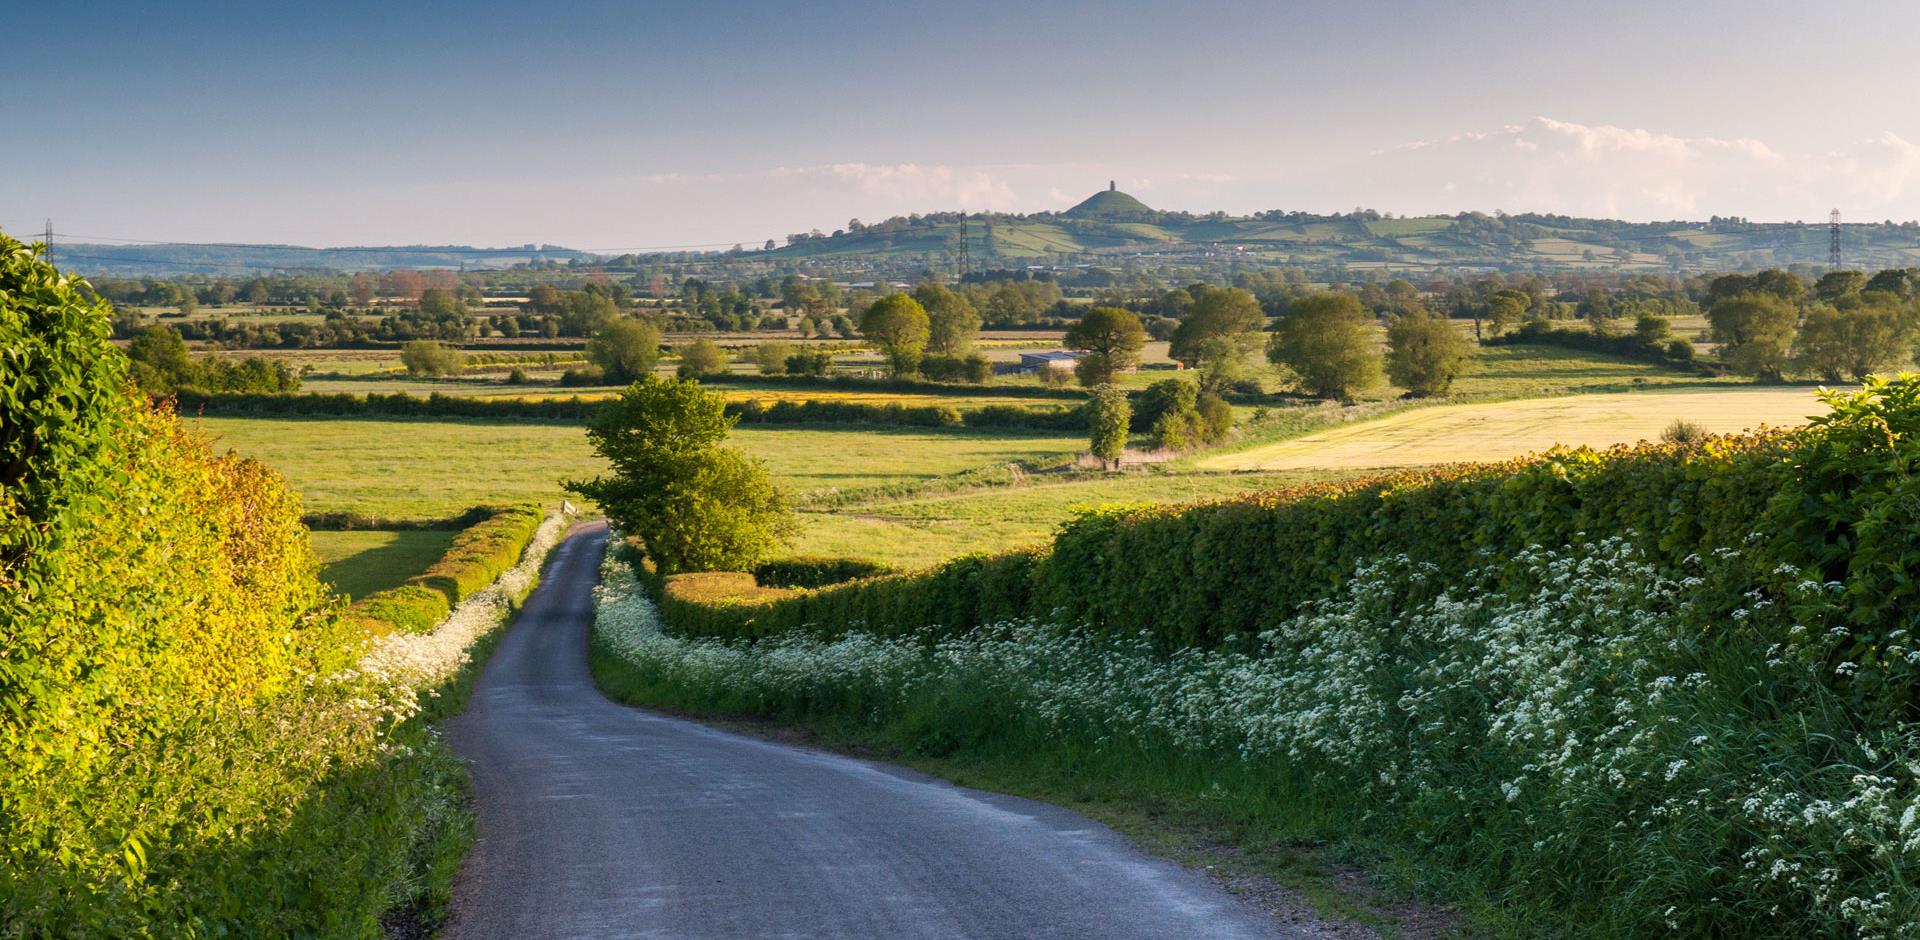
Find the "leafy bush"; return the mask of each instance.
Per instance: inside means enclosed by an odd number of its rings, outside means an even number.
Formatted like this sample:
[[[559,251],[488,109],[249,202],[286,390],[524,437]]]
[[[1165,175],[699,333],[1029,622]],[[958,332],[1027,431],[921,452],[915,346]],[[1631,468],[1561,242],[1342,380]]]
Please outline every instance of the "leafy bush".
[[[1683,419],[1676,419],[1662,431],[1661,440],[1668,443],[1688,443],[1704,439],[1709,433],[1703,425]]]
[[[456,833],[458,765],[413,720],[412,694],[351,671],[362,642],[321,582],[293,492],[256,461],[213,454],[207,443],[126,388],[126,360],[106,342],[110,313],[19,243],[0,236],[0,347],[7,393],[0,401],[0,710],[0,925],[16,936],[378,936],[382,912],[421,894],[421,861],[445,859],[443,837]]]
[[[1554,326],[1551,321],[1537,319],[1528,321],[1513,333],[1483,339],[1483,345],[1549,345],[1609,354],[1640,361],[1681,366],[1691,363],[1693,359],[1693,344],[1683,339],[1649,338],[1650,333],[1639,332],[1616,335],[1605,335],[1582,329],[1569,329]]]
[[[401,346],[401,360],[409,374],[438,376],[458,372],[465,364],[465,354],[458,349],[432,340],[413,340]]]

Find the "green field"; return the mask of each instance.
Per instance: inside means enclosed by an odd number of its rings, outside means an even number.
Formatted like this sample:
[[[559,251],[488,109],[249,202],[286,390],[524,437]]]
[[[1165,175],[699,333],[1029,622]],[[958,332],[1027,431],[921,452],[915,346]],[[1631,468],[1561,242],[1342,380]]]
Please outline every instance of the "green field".
[[[311,533],[313,546],[322,564],[321,578],[341,593],[355,599],[395,586],[424,571],[443,555],[458,531],[453,529],[315,531]]]
[[[797,554],[867,557],[899,567],[919,567],[971,552],[992,552],[1043,544],[1058,526],[1080,509],[1121,502],[1191,502],[1286,486],[1327,476],[1314,470],[1271,473],[1199,473],[1177,474],[1139,472],[1050,483],[1041,475],[1019,485],[976,489],[955,493],[872,502],[826,511],[802,512],[802,531],[790,547]]]
[[[424,519],[452,516],[478,504],[559,500],[563,495],[561,479],[596,475],[604,467],[590,451],[583,427],[576,425],[522,424],[472,420],[403,420],[189,417],[189,425],[212,436],[215,444],[262,460],[288,478],[302,495],[309,512],[350,512],[386,518]],[[777,479],[801,500],[842,490],[926,480],[996,464],[1063,457],[1083,448],[1080,436],[997,434],[969,430],[800,427],[735,429],[730,442],[765,460]]]

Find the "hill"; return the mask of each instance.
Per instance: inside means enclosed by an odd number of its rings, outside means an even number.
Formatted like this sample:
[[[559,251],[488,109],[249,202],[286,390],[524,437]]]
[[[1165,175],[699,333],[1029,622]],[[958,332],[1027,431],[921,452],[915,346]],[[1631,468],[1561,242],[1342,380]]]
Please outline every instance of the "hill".
[[[1032,214],[936,213],[904,217],[825,235],[797,235],[773,252],[747,252],[749,259],[953,263],[964,245],[971,262],[1140,263],[1160,265],[1238,263],[1409,269],[1571,269],[1668,271],[1753,269],[1800,264],[1826,266],[1830,235],[1827,225],[1717,217],[1704,221],[1630,222],[1551,215],[1463,213],[1451,216],[1400,217],[1369,211],[1325,215],[1277,210],[1242,216],[1159,211],[1122,192],[1108,188],[1065,211]],[[1843,224],[1842,251],[1846,266],[1869,270],[1920,265],[1920,222]]]
[[[56,239],[54,257],[62,268],[86,275],[155,276],[187,274],[228,275],[282,271],[349,272],[368,270],[495,269],[536,262],[585,260],[595,256],[583,252],[551,245],[527,245],[515,248],[477,248],[466,246],[380,246],[320,248],[293,245],[176,243],[124,245],[66,242]]]
[[[1062,214],[1066,218],[1116,220],[1142,218],[1153,214],[1153,210],[1135,197],[1118,191],[1115,185],[1111,184],[1108,190],[1098,192]]]

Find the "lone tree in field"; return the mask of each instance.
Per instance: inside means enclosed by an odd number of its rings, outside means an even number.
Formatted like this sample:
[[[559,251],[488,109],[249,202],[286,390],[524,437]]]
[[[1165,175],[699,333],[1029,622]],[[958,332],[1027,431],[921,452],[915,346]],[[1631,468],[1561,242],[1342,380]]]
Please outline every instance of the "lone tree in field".
[[[1131,408],[1125,391],[1115,384],[1104,384],[1092,390],[1087,407],[1090,426],[1090,452],[1107,467],[1115,466],[1126,446],[1131,418]]]
[[[588,437],[596,452],[611,463],[611,473],[589,481],[569,481],[566,488],[598,503],[621,530],[640,539],[646,554],[663,574],[707,570],[747,570],[765,558],[792,527],[789,505],[760,462],[722,444],[735,420],[725,416],[723,397],[701,389],[696,381],[647,376],[598,411],[589,426]]]
[[[660,357],[661,334],[657,327],[647,321],[628,318],[610,320],[597,329],[585,348],[586,357],[603,371],[606,380],[613,384],[635,381],[651,373]]]
[[[1818,374],[1827,382],[1840,382],[1845,376],[1860,381],[1905,359],[1916,332],[1916,310],[1887,293],[1853,294],[1853,300],[1844,307],[1814,305],[1800,325],[1792,357],[1800,367]]]
[[[1396,317],[1387,330],[1389,349],[1386,361],[1388,376],[1393,383],[1408,390],[1415,397],[1442,395],[1447,392],[1469,353],[1469,342],[1447,319],[1424,310],[1415,309]]]
[[[1708,311],[1714,341],[1719,344],[1721,356],[1736,373],[1753,376],[1762,381],[1778,382],[1783,380],[1796,334],[1797,311],[1791,303],[1772,292],[1756,291],[1717,301]]]
[[[1169,356],[1191,368],[1203,368],[1202,387],[1215,391],[1232,380],[1243,358],[1259,346],[1259,332],[1265,324],[1265,316],[1256,298],[1244,289],[1204,287],[1181,319],[1170,340]]]
[[[683,378],[701,378],[726,371],[728,356],[726,351],[711,339],[703,337],[694,341],[681,350],[677,374]]]
[[[930,322],[927,312],[918,301],[903,293],[893,293],[873,303],[862,316],[860,330],[866,340],[887,355],[894,376],[909,376],[917,372],[930,336]]]
[[[402,363],[410,374],[439,376],[456,372],[464,366],[465,356],[459,350],[431,340],[414,340],[402,345],[401,352]]]
[[[970,350],[982,323],[982,318],[967,297],[941,285],[929,282],[917,287],[912,296],[925,310],[929,319],[930,333],[925,350],[934,356],[962,357]]]
[[[1088,312],[1065,333],[1064,342],[1067,348],[1086,352],[1076,365],[1076,372],[1083,386],[1092,387],[1113,382],[1116,373],[1137,366],[1145,339],[1145,330],[1138,316],[1129,310],[1113,307],[1096,307]]]
[[[1299,377],[1303,387],[1317,396],[1347,401],[1357,392],[1379,384],[1382,359],[1369,329],[1375,318],[1350,294],[1320,293],[1294,301],[1270,338],[1267,353],[1270,361],[1290,367]]]

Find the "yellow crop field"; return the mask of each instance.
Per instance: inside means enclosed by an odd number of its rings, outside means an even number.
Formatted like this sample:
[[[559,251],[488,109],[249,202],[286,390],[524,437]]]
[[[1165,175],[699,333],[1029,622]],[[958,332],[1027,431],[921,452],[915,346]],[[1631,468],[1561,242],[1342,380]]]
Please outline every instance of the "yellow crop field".
[[[1557,445],[1602,447],[1657,438],[1676,418],[1693,422],[1715,433],[1731,433],[1763,426],[1795,426],[1826,410],[1808,388],[1744,388],[1723,390],[1599,394],[1492,403],[1438,406],[1407,411],[1249,450],[1201,457],[1195,466],[1211,470],[1367,469],[1499,460],[1540,452]]]

